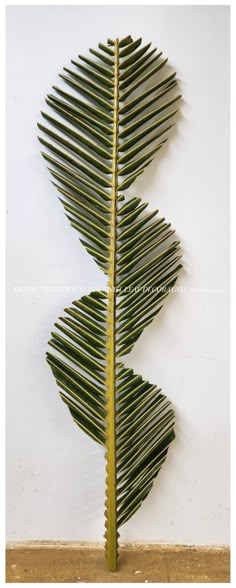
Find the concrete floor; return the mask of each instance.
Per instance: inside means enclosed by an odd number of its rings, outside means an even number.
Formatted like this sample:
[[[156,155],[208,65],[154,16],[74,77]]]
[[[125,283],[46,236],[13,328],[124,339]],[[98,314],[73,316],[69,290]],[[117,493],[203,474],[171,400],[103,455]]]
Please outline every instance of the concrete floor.
[[[56,582],[65,583],[94,582],[135,583],[174,582],[225,583],[230,582],[229,570],[230,560],[229,547],[203,547],[147,545],[135,545],[121,546],[117,571],[111,572],[107,570],[105,560],[103,548],[99,546],[67,543],[35,542],[22,544],[8,545],[6,561],[7,565],[6,578],[7,583],[48,582],[52,583]]]

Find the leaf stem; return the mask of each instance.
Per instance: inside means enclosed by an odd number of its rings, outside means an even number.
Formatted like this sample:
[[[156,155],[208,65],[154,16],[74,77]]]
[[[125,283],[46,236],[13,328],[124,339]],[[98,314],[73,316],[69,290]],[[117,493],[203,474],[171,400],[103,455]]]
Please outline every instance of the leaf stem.
[[[119,95],[119,79],[118,75],[119,71],[119,40],[116,39],[114,45],[114,102],[113,125],[112,179],[111,214],[110,249],[108,283],[108,318],[107,341],[107,440],[106,444],[107,474],[106,482],[107,486],[106,491],[106,555],[108,568],[112,571],[116,571],[117,557],[117,519],[116,496],[116,434],[115,411],[115,397],[116,393],[115,389],[116,377],[116,343],[115,339],[116,299],[116,217],[118,176],[117,172],[118,148],[118,131],[119,121],[118,117]]]

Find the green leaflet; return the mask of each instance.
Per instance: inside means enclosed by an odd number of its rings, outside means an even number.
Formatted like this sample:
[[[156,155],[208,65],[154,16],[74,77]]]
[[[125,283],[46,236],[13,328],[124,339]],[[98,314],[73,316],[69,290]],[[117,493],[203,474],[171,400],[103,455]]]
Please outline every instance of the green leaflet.
[[[60,396],[81,429],[106,448],[106,473],[105,530],[107,564],[110,570],[115,570],[117,564],[119,529],[137,510],[152,488],[153,482],[166,458],[169,446],[174,438],[174,411],[166,397],[159,389],[125,366],[122,359],[132,348],[144,329],[158,315],[167,296],[174,286],[181,267],[178,241],[173,237],[174,231],[169,223],[155,211],[149,211],[140,197],[126,197],[123,193],[147,167],[165,143],[174,124],[179,97],[175,75],[166,73],[166,61],[158,49],[151,47],[151,43],[143,44],[141,38],[134,41],[130,35],[120,41],[108,39],[107,44],[99,43],[98,49],[90,49],[90,56],[81,56],[60,74],[62,86],[53,88],[54,92],[46,97],[47,111],[42,113],[44,121],[38,124],[43,153],[70,224],[79,232],[81,242],[108,278],[107,292],[93,292],[73,302],[55,324],[49,344],[47,359],[60,390]]]

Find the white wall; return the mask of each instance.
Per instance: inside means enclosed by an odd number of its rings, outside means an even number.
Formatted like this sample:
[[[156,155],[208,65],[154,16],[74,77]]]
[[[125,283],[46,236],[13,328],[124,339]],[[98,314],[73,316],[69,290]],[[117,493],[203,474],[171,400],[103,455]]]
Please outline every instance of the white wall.
[[[51,328],[64,307],[80,296],[80,288],[88,291],[105,285],[105,279],[80,244],[77,235],[68,224],[40,153],[36,125],[46,94],[57,80],[57,73],[75,56],[109,37],[132,35],[158,44],[178,73],[183,98],[178,128],[165,151],[135,184],[135,191],[172,222],[182,243],[184,268],[178,283],[187,291],[171,295],[161,314],[144,333],[126,362],[152,382],[156,382],[174,403],[177,415],[176,440],[169,452],[168,459],[143,506],[122,529],[122,540],[198,544],[221,544],[229,542],[229,455],[228,451],[229,413],[228,352],[229,340],[229,8],[224,6],[9,6],[7,10],[7,115],[8,124],[7,161],[8,214],[7,218],[8,294],[8,376],[7,395],[8,417],[7,449],[8,457],[7,522],[9,540],[45,539],[72,540],[101,540],[103,534],[104,470],[103,450],[77,428],[60,398],[53,378],[44,356]],[[51,293],[43,291],[43,286],[61,286],[69,290]],[[191,287],[221,289],[215,293],[190,291]],[[17,293],[16,287],[35,287],[35,291]]]

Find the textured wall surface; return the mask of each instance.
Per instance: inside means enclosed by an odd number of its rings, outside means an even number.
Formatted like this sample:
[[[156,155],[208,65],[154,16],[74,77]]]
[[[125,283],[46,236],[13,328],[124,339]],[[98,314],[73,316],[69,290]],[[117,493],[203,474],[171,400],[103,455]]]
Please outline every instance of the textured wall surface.
[[[8,322],[7,353],[7,527],[9,540],[47,539],[100,541],[103,535],[104,471],[103,450],[76,427],[60,397],[44,355],[53,324],[64,308],[83,293],[106,285],[105,278],[79,242],[77,234],[68,224],[40,153],[36,124],[46,95],[57,81],[57,73],[75,56],[109,37],[132,35],[157,44],[178,74],[183,98],[178,126],[168,144],[130,191],[146,200],[172,223],[182,244],[184,268],[177,283],[183,290],[171,295],[157,319],[145,331],[126,362],[149,380],[159,385],[176,406],[176,440],[171,447],[165,464],[143,506],[122,529],[122,540],[193,544],[221,544],[229,542],[229,449],[229,396],[228,367],[229,319],[229,8],[224,6],[8,6],[7,11],[7,114],[8,128],[7,151],[7,258],[8,263],[7,284]]]

